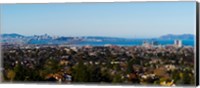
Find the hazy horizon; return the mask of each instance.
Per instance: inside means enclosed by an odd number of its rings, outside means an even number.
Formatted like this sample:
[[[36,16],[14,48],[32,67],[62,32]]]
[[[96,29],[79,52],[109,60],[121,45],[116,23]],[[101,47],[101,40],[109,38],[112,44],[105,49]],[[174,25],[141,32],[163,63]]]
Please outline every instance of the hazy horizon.
[[[28,37],[29,36],[34,36],[35,35],[39,36],[46,35],[53,37],[53,36],[62,37],[104,37],[117,38],[121,38],[132,39],[136,38],[134,39],[152,39],[157,38],[168,35],[173,35],[177,36],[184,35],[190,35],[197,36],[194,34],[166,34],[156,37],[148,37],[144,38],[140,37],[132,37],[126,38],[128,37],[123,37],[109,36],[92,36],[88,35],[82,36],[74,36],[60,35],[61,36],[57,35],[50,35],[46,33],[44,34],[40,34],[38,35],[37,34],[29,35],[22,34],[16,33],[2,33],[5,34],[17,34]]]
[[[141,3],[131,2],[129,3],[76,3],[54,4],[9,4],[1,5],[1,23],[2,27],[1,33],[4,34],[16,33],[28,36],[33,35],[42,35],[44,34],[60,36],[102,36],[111,37],[134,38],[150,38],[159,37],[163,35],[170,34],[195,34],[196,12],[196,2],[151,2]]]

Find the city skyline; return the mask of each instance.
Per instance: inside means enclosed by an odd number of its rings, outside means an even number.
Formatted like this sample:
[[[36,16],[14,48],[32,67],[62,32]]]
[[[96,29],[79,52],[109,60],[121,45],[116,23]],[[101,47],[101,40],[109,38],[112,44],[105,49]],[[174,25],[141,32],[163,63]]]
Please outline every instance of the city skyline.
[[[195,34],[195,11],[196,7],[194,6],[195,2],[172,2],[174,3],[168,2],[150,2],[148,3],[77,3],[55,4],[27,4],[1,5],[1,16],[2,34],[7,33],[14,33],[26,35],[41,35],[45,34],[63,36],[107,36],[112,37],[135,38],[149,38],[157,37],[168,34]]]

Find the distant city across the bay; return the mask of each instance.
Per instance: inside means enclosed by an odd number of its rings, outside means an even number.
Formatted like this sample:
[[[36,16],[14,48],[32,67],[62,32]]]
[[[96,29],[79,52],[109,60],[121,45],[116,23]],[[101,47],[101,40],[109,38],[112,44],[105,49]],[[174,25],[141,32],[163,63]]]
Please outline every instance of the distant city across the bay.
[[[152,45],[171,45],[177,43],[175,42],[181,43],[181,47],[182,45],[187,46],[194,46],[195,39],[195,35],[191,34],[184,34],[180,35],[168,34],[155,38],[128,38],[114,37],[96,36],[57,36],[52,36],[47,34],[39,35],[26,36],[19,34],[13,33],[11,34],[3,34],[1,35],[3,39],[2,38],[2,43],[7,44],[39,44],[37,45],[44,44],[50,44],[73,45],[86,46],[84,45],[99,46],[111,45],[126,46],[132,46],[143,45],[147,46]]]

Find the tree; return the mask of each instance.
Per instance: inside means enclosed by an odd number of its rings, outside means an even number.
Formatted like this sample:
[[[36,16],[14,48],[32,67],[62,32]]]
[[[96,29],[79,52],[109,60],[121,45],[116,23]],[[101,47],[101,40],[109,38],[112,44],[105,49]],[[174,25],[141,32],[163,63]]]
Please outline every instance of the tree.
[[[16,73],[12,70],[8,70],[7,77],[10,81],[13,81],[14,77],[15,79]]]
[[[14,68],[14,73],[15,71],[16,75],[14,79],[16,81],[24,81],[25,77],[25,73],[24,75],[25,72],[23,66],[21,64],[17,64]]]
[[[135,60],[132,59],[128,60],[127,74],[128,73],[132,73],[133,71],[133,67],[134,61]]]
[[[108,69],[106,69],[102,71],[101,74],[101,81],[104,82],[110,82],[108,83],[112,82],[111,76],[110,75]]]
[[[74,82],[88,82],[89,80],[89,74],[88,76],[89,73],[86,66],[84,65],[82,60],[80,60],[78,64],[75,66],[74,67],[72,71],[72,77],[74,78],[72,78]]]
[[[56,58],[51,57],[50,58],[46,60],[44,65],[43,70],[44,75],[45,75],[58,72],[61,68],[63,66],[60,66],[58,60],[54,59]]]
[[[87,67],[88,72],[89,74],[88,73],[89,81],[92,82],[100,82],[101,80],[101,76],[100,67],[98,66],[91,66]]]

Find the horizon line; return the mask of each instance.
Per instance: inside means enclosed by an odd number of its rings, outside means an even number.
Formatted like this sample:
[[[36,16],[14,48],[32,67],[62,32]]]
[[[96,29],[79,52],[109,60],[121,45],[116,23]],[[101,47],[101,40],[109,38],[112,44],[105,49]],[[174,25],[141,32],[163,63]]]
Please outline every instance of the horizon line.
[[[112,37],[117,38],[144,38],[142,39],[149,38],[153,38],[151,39],[156,38],[167,35],[177,35],[175,36],[180,35],[191,35],[196,36],[196,33],[192,34],[190,33],[176,34],[166,34],[155,37],[135,37],[137,36],[133,37],[127,37],[113,36],[100,35],[94,36],[96,35],[88,35],[76,36],[62,35],[52,35],[47,33],[41,34],[35,34],[27,35],[19,33],[1,33],[1,35],[8,34],[16,34],[24,36],[28,37],[26,36],[34,36],[34,35],[38,36],[47,35],[53,37],[51,36],[64,37],[109,37],[114,38]]]

